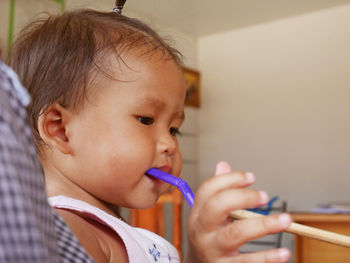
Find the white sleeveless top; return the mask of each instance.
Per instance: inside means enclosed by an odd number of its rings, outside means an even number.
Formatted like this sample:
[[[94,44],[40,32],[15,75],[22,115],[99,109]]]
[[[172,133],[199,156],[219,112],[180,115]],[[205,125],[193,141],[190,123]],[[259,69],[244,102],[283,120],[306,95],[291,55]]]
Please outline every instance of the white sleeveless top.
[[[133,227],[119,219],[107,213],[102,210],[87,203],[79,200],[64,196],[54,196],[47,199],[52,207],[75,211],[82,213],[90,218],[95,220],[115,231],[123,241],[129,258],[129,263],[138,263],[155,262],[159,263],[180,262],[179,256],[175,247],[169,242],[160,236],[147,230]]]

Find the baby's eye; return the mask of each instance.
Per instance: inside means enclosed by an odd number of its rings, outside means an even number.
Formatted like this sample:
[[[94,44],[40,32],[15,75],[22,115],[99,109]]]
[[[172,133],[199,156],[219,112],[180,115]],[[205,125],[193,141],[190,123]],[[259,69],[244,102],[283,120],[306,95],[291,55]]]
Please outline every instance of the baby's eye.
[[[151,117],[150,117],[141,116],[137,117],[138,121],[145,125],[152,125],[154,123],[154,119]]]
[[[178,128],[171,127],[170,130],[170,134],[173,136],[182,135],[182,134],[179,130]]]

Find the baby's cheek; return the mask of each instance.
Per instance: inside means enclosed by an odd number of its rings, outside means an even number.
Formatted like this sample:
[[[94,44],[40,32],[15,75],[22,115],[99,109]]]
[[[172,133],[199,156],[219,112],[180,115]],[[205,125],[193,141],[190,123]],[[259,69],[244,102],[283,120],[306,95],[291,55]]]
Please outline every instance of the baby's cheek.
[[[122,157],[127,160],[135,163],[136,162],[153,158],[156,150],[156,146],[151,138],[148,137],[143,135],[137,135],[139,136],[134,136],[121,146],[120,152],[123,152],[125,155]]]
[[[180,152],[179,152],[175,155],[174,160],[172,174],[177,177],[181,175],[180,174],[182,169],[182,156]]]

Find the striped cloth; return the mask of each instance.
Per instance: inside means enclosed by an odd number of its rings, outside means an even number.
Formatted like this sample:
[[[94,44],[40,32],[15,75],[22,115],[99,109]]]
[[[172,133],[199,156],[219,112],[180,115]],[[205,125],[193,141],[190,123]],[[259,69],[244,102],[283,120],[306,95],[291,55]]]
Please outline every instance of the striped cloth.
[[[30,97],[20,83],[15,73],[8,67],[0,61],[0,262],[13,263],[31,262],[36,263],[74,262],[85,263],[94,261],[87,254],[60,216],[49,206],[45,192],[44,179],[41,167],[38,161],[31,131],[27,124],[25,107],[30,103]]]

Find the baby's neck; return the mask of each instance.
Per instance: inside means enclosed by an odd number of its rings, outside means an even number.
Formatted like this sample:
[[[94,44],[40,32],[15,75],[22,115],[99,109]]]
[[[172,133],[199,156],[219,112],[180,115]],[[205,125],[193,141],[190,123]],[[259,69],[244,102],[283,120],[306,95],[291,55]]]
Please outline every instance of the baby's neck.
[[[58,169],[52,165],[42,162],[45,178],[45,183],[47,196],[49,197],[62,195],[83,201],[100,209],[107,213],[117,217],[121,218],[119,210],[119,207],[112,205],[101,200],[97,198],[90,193],[81,188],[81,187],[70,180]]]

